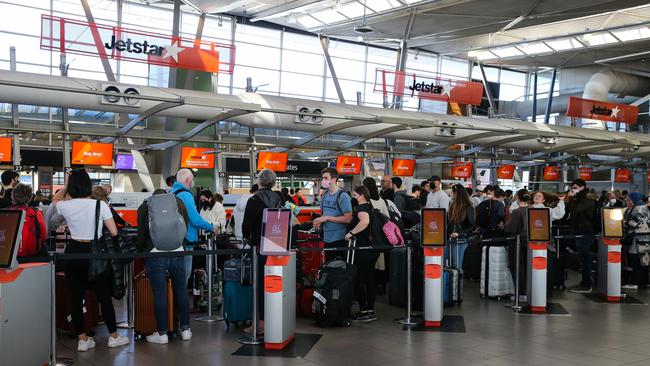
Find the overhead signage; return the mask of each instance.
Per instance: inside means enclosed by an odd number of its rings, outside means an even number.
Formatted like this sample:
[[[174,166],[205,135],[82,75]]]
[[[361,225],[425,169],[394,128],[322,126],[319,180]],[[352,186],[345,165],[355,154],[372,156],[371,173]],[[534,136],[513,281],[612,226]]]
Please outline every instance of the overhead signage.
[[[286,168],[286,173],[295,175],[299,174],[305,176],[318,176],[323,169],[327,167],[327,162],[307,161],[298,161],[288,160]],[[225,159],[225,167],[224,171],[231,173],[248,173],[250,169],[249,159],[229,157]]]
[[[498,167],[497,168],[497,175],[498,179],[509,179],[507,180],[513,179],[515,170],[515,165],[503,165]]]
[[[411,159],[393,159],[393,175],[400,177],[412,177],[414,174],[416,161]]]
[[[77,141],[72,142],[71,164],[76,165],[113,166],[113,152],[114,146],[110,143],[100,143]]]
[[[10,137],[0,137],[0,162],[11,162],[12,160],[12,138]]]
[[[439,76],[409,73],[388,70],[376,69],[376,73],[374,91],[383,93],[385,95],[409,96],[424,99],[464,104],[480,105],[483,97],[483,83],[463,81]]]
[[[471,178],[473,164],[470,162],[456,162],[452,164],[451,176],[454,178]]]
[[[118,154],[116,155],[115,164],[115,169],[120,170],[136,170],[135,162],[134,157],[130,154]]]
[[[56,51],[62,53],[67,53],[97,56],[104,59],[108,59],[137,62],[169,67],[214,73],[218,72],[232,74],[234,67],[235,50],[234,46],[196,39],[196,40],[133,29],[86,22],[74,19],[69,19],[43,14],[41,18],[41,49]]]
[[[257,166],[257,170],[260,171],[264,169],[269,169],[275,172],[287,172],[288,153],[266,152],[259,152],[258,155]]]
[[[546,181],[555,181],[559,180],[560,176],[560,167],[558,166],[545,166],[543,172],[543,180]]]
[[[647,183],[650,183],[650,172],[647,172]]]
[[[593,178],[593,168],[589,168],[584,167],[580,168],[579,169],[579,178],[585,181],[591,181]]]
[[[338,156],[337,158],[336,169],[340,175],[359,175],[361,172],[361,167],[363,163],[363,159],[361,157],[351,156]]]
[[[615,170],[615,182],[618,183],[630,183],[632,174],[632,170],[624,168],[620,168]]]
[[[635,124],[637,120],[639,111],[639,107],[626,104],[620,104],[579,98],[572,96],[569,99],[568,109],[566,115],[570,117],[594,119],[603,121],[618,122],[629,124]]]
[[[182,147],[181,154],[181,168],[198,169],[213,169],[215,165],[215,155],[208,152],[214,151],[214,148],[206,148],[186,147]]]

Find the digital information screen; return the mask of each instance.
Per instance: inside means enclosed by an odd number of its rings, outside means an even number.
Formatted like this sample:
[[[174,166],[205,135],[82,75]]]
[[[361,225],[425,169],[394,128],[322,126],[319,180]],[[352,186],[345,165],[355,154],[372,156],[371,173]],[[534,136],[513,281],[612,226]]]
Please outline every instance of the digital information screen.
[[[421,218],[421,231],[422,229],[421,242],[422,246],[444,246],[446,243],[446,210],[442,208],[423,208]]]
[[[291,220],[291,211],[287,209],[270,209],[266,208],[263,213],[262,236],[260,250],[260,254],[264,255],[285,256],[290,254],[291,228],[290,222]]]
[[[603,237],[610,238],[622,238],[624,235],[624,226],[623,222],[624,214],[624,208],[602,208],[602,219]]]
[[[551,242],[551,237],[550,214],[550,209],[546,208],[528,208],[528,226],[527,230],[528,234],[528,241],[533,242]]]
[[[20,210],[0,210],[0,268],[10,268],[14,257],[15,257],[21,237],[22,224],[24,219],[24,211]]]

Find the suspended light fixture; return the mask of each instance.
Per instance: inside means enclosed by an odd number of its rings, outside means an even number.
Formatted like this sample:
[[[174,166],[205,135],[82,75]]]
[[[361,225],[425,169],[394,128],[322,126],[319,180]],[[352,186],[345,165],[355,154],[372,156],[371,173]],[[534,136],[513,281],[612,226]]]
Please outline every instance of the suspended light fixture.
[[[374,28],[371,26],[366,24],[366,9],[367,11],[366,5],[366,1],[364,0],[364,11],[362,24],[354,27],[354,31],[358,33],[367,34],[365,33],[370,33],[374,32]]]

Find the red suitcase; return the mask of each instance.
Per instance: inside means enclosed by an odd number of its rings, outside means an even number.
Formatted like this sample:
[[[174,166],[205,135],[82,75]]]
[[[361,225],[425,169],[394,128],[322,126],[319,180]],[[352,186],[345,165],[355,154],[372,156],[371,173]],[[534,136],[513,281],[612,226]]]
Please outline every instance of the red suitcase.
[[[306,251],[300,251],[300,261],[302,264],[302,274],[307,277],[312,284],[314,283],[317,271],[324,263],[324,253],[320,250],[313,250],[316,249],[324,249],[324,243],[321,239],[319,234],[315,233],[310,233],[302,231],[298,231],[298,238],[297,240],[298,248],[303,249],[313,249]]]

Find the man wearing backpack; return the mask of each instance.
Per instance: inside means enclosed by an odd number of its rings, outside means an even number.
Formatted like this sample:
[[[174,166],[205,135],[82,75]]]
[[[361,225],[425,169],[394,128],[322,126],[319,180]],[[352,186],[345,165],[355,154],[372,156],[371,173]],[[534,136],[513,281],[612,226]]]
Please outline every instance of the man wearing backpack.
[[[505,193],[502,189],[496,189],[492,197],[481,202],[476,208],[476,225],[483,238],[497,237],[502,234],[505,223],[505,206],[503,202]]]
[[[336,169],[329,167],[322,170],[321,174],[322,178],[321,185],[325,191],[322,198],[320,207],[322,216],[314,220],[314,228],[322,227],[323,237],[324,243],[326,248],[339,247],[347,247],[345,236],[347,232],[347,226],[352,220],[352,206],[350,196],[341,189],[338,185],[339,175]],[[328,261],[343,255],[339,252],[326,252],[326,258]]]
[[[196,203],[194,196],[190,190],[194,187],[194,176],[191,170],[187,169],[181,169],[177,172],[176,179],[169,192],[180,198],[185,206],[188,214],[187,229],[185,248],[187,250],[193,250],[193,247],[198,244],[198,230],[201,229],[214,232],[216,229],[213,225],[202,218],[197,210]],[[186,281],[189,281],[192,271],[192,256],[185,256],[185,265]]]
[[[12,191],[19,182],[19,174],[12,170],[5,170],[0,176],[4,190],[4,196],[0,196],[0,209],[10,207],[12,204]]]
[[[581,179],[577,179],[572,182],[568,196],[572,198],[566,206],[566,211],[568,212],[570,225],[574,234],[584,236],[575,239],[575,243],[578,254],[582,262],[582,280],[579,286],[571,289],[570,292],[575,293],[589,293],[592,289],[592,276],[591,278],[592,261],[590,253],[591,247],[595,239],[596,229],[594,223],[600,219],[596,217],[596,202],[588,196],[589,191],[586,186],[586,182]]]
[[[46,254],[47,250],[45,246],[45,241],[47,236],[45,222],[42,214],[38,209],[28,206],[32,196],[32,188],[30,185],[19,183],[13,189],[11,193],[12,203],[11,209],[13,209],[25,211],[25,219],[22,234],[22,240],[18,252],[18,257],[25,261],[26,257],[42,256]]]
[[[152,290],[156,323],[156,332],[146,337],[147,341],[151,343],[164,344],[168,343],[167,331],[169,330],[167,306],[167,273],[171,277],[175,301],[179,309],[179,318],[182,340],[190,340],[192,335],[189,326],[189,302],[187,290],[187,281],[184,257],[156,257],[145,259],[145,266]],[[136,246],[139,252],[183,251],[183,236],[182,231],[176,239],[176,249],[171,246],[164,248],[151,231],[157,226],[166,224],[171,227],[170,221],[178,221],[182,228],[188,220],[188,213],[182,200],[178,196],[168,195],[164,189],[156,189],[151,197],[140,205],[137,211],[138,222]],[[172,211],[156,209],[161,207],[160,203],[164,203],[165,198],[173,198],[176,204],[176,210]]]

